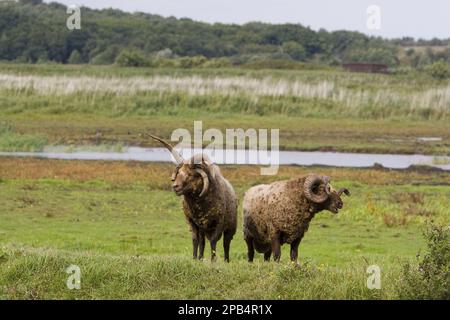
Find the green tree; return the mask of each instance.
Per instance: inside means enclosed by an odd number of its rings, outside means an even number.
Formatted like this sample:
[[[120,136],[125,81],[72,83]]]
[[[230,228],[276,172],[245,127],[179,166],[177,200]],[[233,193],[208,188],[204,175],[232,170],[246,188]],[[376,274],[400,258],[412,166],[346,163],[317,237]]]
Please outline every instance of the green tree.
[[[398,60],[396,50],[381,47],[379,48],[368,48],[370,49],[357,48],[347,52],[344,58],[347,61],[365,62],[378,63],[382,63],[386,64],[391,67],[398,66]]]
[[[123,67],[143,67],[148,66],[150,65],[149,60],[146,59],[142,53],[136,50],[125,50],[120,53],[116,60],[116,64]]]
[[[119,48],[116,46],[111,46],[113,47],[109,47],[104,51],[103,51],[96,55],[91,59],[90,63],[96,65],[104,65],[113,64],[115,61],[117,57],[119,52]]]
[[[82,64],[83,62],[83,60],[79,51],[75,50],[73,50],[68,60],[68,63],[71,64]]]
[[[0,60],[18,60],[33,63],[46,60],[66,64],[75,50],[81,53],[83,61],[98,64],[106,64],[115,62],[120,52],[126,51],[119,62],[128,65],[146,65],[150,63],[145,57],[154,56],[159,60],[171,65],[179,60],[167,61],[179,57],[188,57],[201,56],[211,59],[225,57],[239,63],[245,62],[250,56],[280,59],[280,46],[285,55],[297,61],[312,61],[323,64],[345,60],[380,62],[393,66],[398,66],[398,48],[406,45],[410,47],[421,45],[425,47],[435,45],[443,46],[439,50],[426,50],[423,54],[409,52],[408,59],[404,58],[402,63],[420,68],[442,59],[450,63],[450,50],[443,47],[450,44],[450,39],[415,40],[410,38],[388,40],[377,37],[370,37],[358,32],[341,31],[329,32],[323,29],[316,31],[298,24],[271,24],[258,22],[236,25],[218,23],[213,25],[186,19],[169,18],[143,13],[128,13],[114,9],[95,10],[83,7],[83,30],[70,31],[64,28],[67,6],[55,2],[47,3],[41,0],[22,0],[2,5],[0,12]],[[183,63],[188,67],[197,60],[186,59]]]
[[[425,69],[427,73],[431,75],[434,78],[440,80],[448,79],[450,76],[450,68],[447,62],[446,62],[442,60],[439,61],[434,63],[430,65]]]
[[[43,3],[43,0],[22,0],[18,1],[22,4],[25,4],[38,5]]]
[[[184,57],[179,60],[181,68],[192,68],[201,66],[207,62],[207,59],[203,56],[195,56],[193,57]]]
[[[302,61],[306,59],[307,55],[306,51],[304,47],[298,43],[293,41],[289,41],[284,43],[283,42],[282,48],[284,52],[284,53],[288,54],[291,58],[298,61]]]

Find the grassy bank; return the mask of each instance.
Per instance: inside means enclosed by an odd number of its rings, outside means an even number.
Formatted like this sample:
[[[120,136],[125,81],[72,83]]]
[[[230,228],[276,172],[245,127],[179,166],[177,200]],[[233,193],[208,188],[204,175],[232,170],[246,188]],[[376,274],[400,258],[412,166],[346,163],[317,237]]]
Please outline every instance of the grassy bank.
[[[280,149],[291,150],[359,152],[378,153],[425,154],[446,155],[450,154],[450,136],[447,124],[442,122],[401,122],[362,120],[339,120],[339,126],[333,119],[318,119],[277,116],[264,118],[251,116],[238,116],[233,115],[223,118],[207,119],[203,121],[203,129],[216,128],[224,132],[228,128],[235,128],[280,129]],[[45,116],[28,114],[30,115],[10,115],[4,117],[13,128],[16,133],[37,136],[44,136],[49,144],[60,145],[122,144],[140,146],[160,146],[154,141],[147,138],[143,133],[150,132],[168,139],[174,130],[180,128],[187,128],[192,133],[194,122],[205,118],[186,115],[178,117],[167,116],[141,117],[136,116],[111,118],[102,116],[76,115],[51,115]],[[418,140],[422,137],[441,137],[443,140],[426,142]]]
[[[2,267],[0,274],[0,298],[53,299],[230,299],[369,299],[382,298],[387,299],[396,297],[395,285],[400,273],[399,268],[384,269],[384,291],[370,290],[365,286],[366,276],[365,270],[368,264],[360,260],[351,267],[337,269],[321,265],[305,265],[301,270],[290,264],[267,264],[257,262],[250,266],[244,261],[236,261],[226,265],[222,262],[213,263],[207,262],[196,262],[185,256],[169,256],[165,257],[124,255],[116,256],[93,254],[89,252],[69,252],[45,249],[36,249],[1,249]],[[77,265],[82,269],[81,290],[68,290],[65,285],[68,275],[65,271],[69,265]]]
[[[116,162],[92,162],[2,158],[0,162],[0,244],[0,298],[188,298],[199,299],[222,298],[264,299],[339,298],[358,299],[399,297],[398,286],[403,274],[402,263],[414,261],[417,252],[423,252],[425,245],[421,232],[426,221],[433,220],[440,224],[448,224],[450,220],[448,185],[450,177],[447,173],[435,172],[282,167],[277,177],[263,177],[258,174],[258,168],[242,166],[224,166],[223,173],[234,184],[240,200],[246,189],[255,184],[283,179],[313,171],[330,175],[336,188],[347,186],[352,192],[352,196],[345,199],[345,207],[337,216],[324,211],[315,218],[300,247],[301,270],[288,263],[288,247],[283,247],[282,264],[264,264],[261,257],[250,267],[245,261],[246,252],[242,234],[242,221],[240,213],[238,231],[232,243],[231,264],[190,261],[191,247],[190,233],[182,215],[180,200],[170,190],[171,165]],[[80,266],[82,273],[82,289],[71,291],[64,286],[67,276],[65,269],[72,264]],[[368,290],[365,284],[367,267],[373,264],[379,265],[382,271],[382,290]]]
[[[0,64],[0,116],[11,125],[16,133],[44,136],[50,144],[122,143],[126,144],[153,145],[141,136],[141,132],[150,131],[166,137],[176,128],[192,129],[194,120],[202,120],[205,128],[217,128],[223,131],[227,128],[280,128],[280,145],[282,149],[391,153],[450,154],[450,134],[448,128],[450,104],[448,97],[448,83],[431,80],[422,75],[389,75],[355,74],[335,70],[323,71],[242,70],[236,69],[166,69],[47,65],[26,65]],[[425,142],[418,139],[422,137],[438,137],[442,140]]]
[[[7,152],[24,151],[28,151],[32,152],[41,151],[47,143],[47,139],[40,134],[33,135],[29,134],[19,134],[14,132],[11,126],[4,122],[0,122],[0,150]]]

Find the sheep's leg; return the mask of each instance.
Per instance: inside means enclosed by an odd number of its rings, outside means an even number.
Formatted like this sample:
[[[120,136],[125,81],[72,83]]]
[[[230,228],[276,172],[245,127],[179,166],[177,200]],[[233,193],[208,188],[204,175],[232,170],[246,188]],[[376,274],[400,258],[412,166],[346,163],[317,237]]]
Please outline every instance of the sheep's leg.
[[[281,257],[281,245],[279,237],[277,235],[272,241],[271,245],[274,257],[274,261],[279,262]]]
[[[224,238],[223,242],[224,252],[224,258],[225,262],[229,262],[229,257],[230,245],[231,241],[233,238],[233,234],[231,233],[224,232]]]
[[[193,258],[196,259],[197,259],[198,254],[199,238],[199,231],[197,227],[192,223],[191,224],[192,235],[193,253]]]
[[[199,255],[198,259],[201,260],[202,260],[204,256],[205,242],[205,237],[204,233],[199,233]]]
[[[270,259],[272,252],[273,251],[269,250],[268,251],[264,253],[264,260],[265,262],[269,262],[270,260]]]
[[[255,251],[254,249],[253,238],[249,237],[246,237],[245,240],[247,244],[248,252],[248,262],[253,262]]]
[[[291,247],[290,251],[291,261],[293,262],[297,262],[298,254],[298,249],[301,239],[302,238],[297,238],[291,243]]]
[[[192,235],[193,251],[193,259],[197,259],[198,253],[198,247],[199,243],[198,236],[197,234],[193,232]]]
[[[211,255],[211,260],[213,263],[216,259],[216,247],[217,241],[216,239],[212,239],[211,241],[210,239]]]
[[[208,237],[208,238],[210,242],[211,252],[211,261],[214,262],[216,258],[216,247],[217,243],[220,239],[222,235],[222,232],[218,231],[221,229],[219,228],[218,227],[210,237]]]

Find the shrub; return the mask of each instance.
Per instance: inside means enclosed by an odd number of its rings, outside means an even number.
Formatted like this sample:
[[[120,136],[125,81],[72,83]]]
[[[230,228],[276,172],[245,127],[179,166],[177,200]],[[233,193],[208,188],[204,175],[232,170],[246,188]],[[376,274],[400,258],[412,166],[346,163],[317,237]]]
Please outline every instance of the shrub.
[[[292,59],[299,61],[304,61],[307,57],[307,53],[304,47],[298,43],[297,42],[289,41],[290,42],[283,43],[282,47],[284,52],[289,55]]]
[[[427,241],[427,253],[422,257],[418,256],[419,261],[417,265],[409,263],[404,265],[403,272],[403,276],[398,287],[400,299],[450,299],[450,227],[443,227],[431,224],[425,231],[424,235]]]
[[[394,73],[398,75],[414,75],[415,70],[410,66],[401,66],[403,67],[399,67],[395,68]]]
[[[156,58],[154,61],[154,66],[157,67],[167,67],[174,68],[179,67],[179,63],[178,61],[174,59],[160,58]]]
[[[165,49],[161,50],[155,53],[155,57],[159,59],[172,59],[176,57],[176,56],[169,47]]]
[[[293,60],[287,59],[277,59],[266,58],[262,59],[253,59],[246,63],[241,66],[249,69],[273,69],[296,70],[311,70],[318,69],[323,70],[327,69],[327,66],[318,64],[298,62]]]
[[[71,64],[79,64],[83,63],[83,61],[80,52],[76,50],[73,50],[68,60],[68,63]]]
[[[116,64],[122,67],[141,67],[150,66],[150,61],[145,58],[143,54],[138,51],[134,50],[125,50],[120,53],[116,60]]]
[[[229,58],[217,58],[217,59],[213,59],[209,60],[203,64],[203,67],[208,68],[225,68],[233,66]]]
[[[450,76],[450,67],[445,61],[441,60],[439,61],[434,63],[426,67],[426,72],[431,76],[436,79],[441,80],[448,79]]]
[[[384,48],[366,48],[362,49],[360,48],[349,50],[345,55],[344,60],[349,61],[360,62],[381,63],[386,64],[390,67],[394,67],[398,65],[397,52],[395,48]]]
[[[96,65],[106,65],[113,64],[117,57],[119,52],[119,50],[117,47],[113,46],[114,47],[110,47],[104,51],[96,55],[91,59],[90,63]]]
[[[297,69],[297,64],[296,62],[292,60],[272,59],[252,59],[252,60],[245,64],[244,66],[245,68],[254,69]]]
[[[201,66],[205,63],[207,62],[207,58],[203,56],[194,56],[192,57],[183,57],[179,59],[180,67],[185,68],[193,68]]]

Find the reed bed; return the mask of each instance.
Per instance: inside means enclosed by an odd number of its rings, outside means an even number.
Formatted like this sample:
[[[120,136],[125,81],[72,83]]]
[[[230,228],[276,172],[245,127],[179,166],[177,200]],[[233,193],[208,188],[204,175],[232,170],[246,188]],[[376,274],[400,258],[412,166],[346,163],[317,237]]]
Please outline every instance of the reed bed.
[[[131,77],[125,78],[119,77],[63,76],[47,76],[0,74],[0,88],[19,95],[29,92],[40,95],[66,96],[76,94],[95,94],[133,95],[141,93],[170,93],[177,94],[182,93],[191,96],[208,96],[243,97],[257,104],[259,98],[266,97],[276,98],[289,97],[306,99],[327,100],[345,107],[356,112],[362,106],[371,106],[381,108],[402,108],[415,113],[423,113],[425,118],[429,114],[435,114],[439,118],[445,118],[449,116],[450,110],[450,86],[407,92],[401,90],[375,89],[361,85],[356,88],[350,88],[343,86],[335,79],[309,83],[302,80],[277,79],[272,77],[254,78],[243,76],[219,77],[195,76],[169,76]]]

